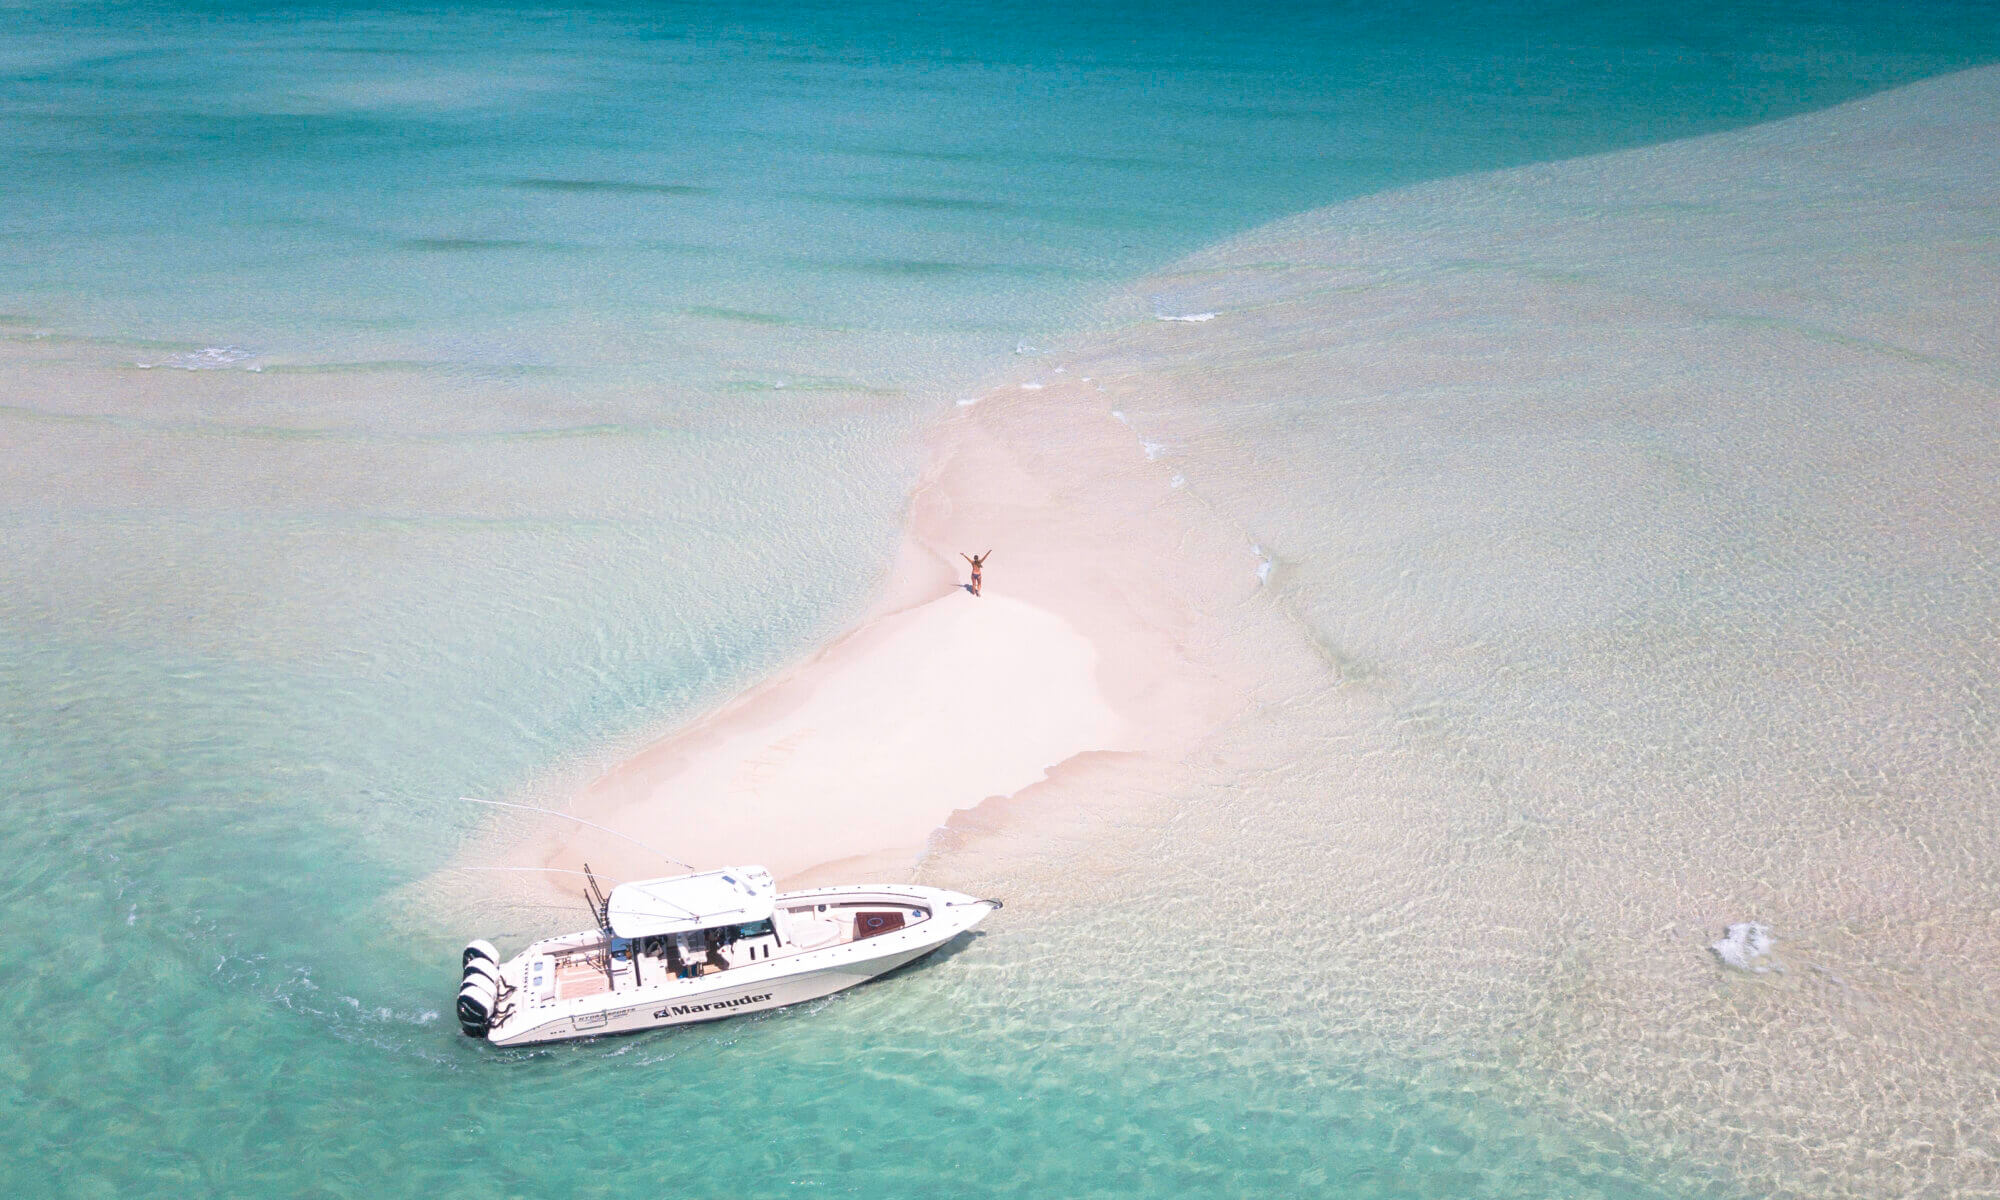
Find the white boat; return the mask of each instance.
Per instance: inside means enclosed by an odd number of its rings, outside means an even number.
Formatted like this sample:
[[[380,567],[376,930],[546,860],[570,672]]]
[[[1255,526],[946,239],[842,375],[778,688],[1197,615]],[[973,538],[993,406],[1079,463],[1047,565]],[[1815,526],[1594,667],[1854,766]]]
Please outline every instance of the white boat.
[[[586,897],[599,918],[599,929],[538,940],[503,962],[491,943],[477,939],[465,948],[458,1012],[463,1032],[504,1047],[622,1033],[765,1011],[824,996],[884,974],[933,952],[979,923],[1001,903],[916,884],[829,887],[779,894],[763,867],[741,867],[621,884],[605,896],[592,878]]]

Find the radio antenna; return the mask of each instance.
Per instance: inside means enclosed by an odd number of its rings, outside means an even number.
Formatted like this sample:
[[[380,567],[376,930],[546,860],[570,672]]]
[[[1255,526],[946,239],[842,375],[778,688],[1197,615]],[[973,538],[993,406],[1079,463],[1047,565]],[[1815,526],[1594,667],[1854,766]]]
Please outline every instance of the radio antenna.
[[[457,872],[505,872],[560,873],[588,879],[599,883],[598,891],[602,893],[601,884],[593,872],[558,868],[517,866],[497,866],[491,867],[465,866],[448,869]],[[690,917],[697,915],[692,909],[662,901],[672,912],[659,909],[649,909],[635,905],[631,908],[637,915],[668,916],[678,914]],[[531,907],[553,908],[557,906],[530,904]],[[595,907],[595,900],[587,896],[587,900]],[[621,881],[611,879],[615,886]]]
[[[576,823],[622,839],[639,847],[669,863],[691,871],[695,870],[691,865],[669,856],[625,833],[563,812],[531,805],[491,800],[476,797],[462,796],[461,800],[469,802],[528,811],[569,820]]]

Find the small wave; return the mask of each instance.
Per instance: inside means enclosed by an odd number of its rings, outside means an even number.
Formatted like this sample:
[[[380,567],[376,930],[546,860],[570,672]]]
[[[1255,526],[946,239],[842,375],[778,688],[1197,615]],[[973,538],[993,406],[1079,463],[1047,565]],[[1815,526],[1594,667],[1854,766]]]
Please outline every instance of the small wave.
[[[995,277],[1026,278],[1064,277],[1071,273],[1066,268],[1015,262],[973,262],[945,259],[874,257],[854,259],[825,259],[799,258],[791,260],[794,264],[810,269],[837,270],[891,278],[941,279]]]
[[[1130,423],[1125,414],[1120,410],[1111,410],[1110,416],[1129,427]]]
[[[1156,313],[1156,320],[1169,322],[1202,323],[1215,319],[1220,314],[1212,311],[1177,315],[1162,314]]]
[[[1019,386],[1024,390],[1041,390],[1046,386],[1039,382],[1024,382]]]
[[[957,407],[969,407],[979,403],[979,397],[972,397],[970,398],[961,398],[956,401]]]
[[[420,252],[474,252],[536,248],[548,248],[547,244],[518,239],[503,238],[451,237],[420,237],[403,239],[397,243],[400,248]]]
[[[359,1015],[358,1019],[364,1022],[380,1024],[402,1024],[420,1026],[431,1024],[440,1018],[439,1011],[430,1009],[412,1010],[398,1010],[391,1007],[378,1005],[371,1008],[364,1006],[358,998],[342,995],[340,999]]]
[[[530,177],[511,180],[513,187],[534,190],[571,193],[611,193],[676,196],[710,195],[714,189],[695,185],[584,178],[548,178]]]
[[[819,202],[877,209],[894,209],[918,211],[988,213],[1005,212],[1021,206],[1004,201],[891,192],[887,193],[847,194],[828,192],[793,192],[794,196]]]
[[[779,314],[709,305],[696,305],[682,309],[686,314],[713,320],[764,326],[781,327],[796,326],[803,323],[793,318]]]
[[[1166,449],[1164,444],[1148,441],[1143,441],[1142,446],[1143,453],[1148,461],[1156,461]]]
[[[896,396],[901,394],[897,389],[839,377],[794,376],[782,379],[735,378],[719,381],[715,386],[720,390],[733,393],[757,393],[782,390],[847,393],[876,396]]]
[[[193,371],[230,369],[249,362],[256,356],[253,351],[237,346],[221,346],[170,355],[156,362],[138,362],[134,365],[144,369],[161,367]],[[243,368],[254,372],[261,370],[261,365],[251,364]]]

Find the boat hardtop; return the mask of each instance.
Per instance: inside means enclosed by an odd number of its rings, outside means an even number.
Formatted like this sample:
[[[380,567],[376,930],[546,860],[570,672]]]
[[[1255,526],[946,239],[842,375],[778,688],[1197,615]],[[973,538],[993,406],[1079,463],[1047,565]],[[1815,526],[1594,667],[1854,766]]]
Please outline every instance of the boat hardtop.
[[[620,938],[633,939],[689,932],[719,926],[748,924],[770,919],[774,911],[776,892],[772,877],[761,867],[733,868],[620,884],[610,892],[607,913],[611,931]]]

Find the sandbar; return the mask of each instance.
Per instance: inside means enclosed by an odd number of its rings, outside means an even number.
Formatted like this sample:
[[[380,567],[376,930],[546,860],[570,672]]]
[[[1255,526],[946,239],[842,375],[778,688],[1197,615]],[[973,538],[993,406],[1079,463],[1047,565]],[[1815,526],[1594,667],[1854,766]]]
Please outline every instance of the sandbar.
[[[931,432],[925,473],[913,493],[901,547],[874,603],[853,627],[792,666],[559,794],[532,788],[532,798],[639,840],[697,869],[757,863],[789,885],[911,878],[933,835],[959,812],[1027,794],[1067,760],[1178,751],[1241,705],[1241,697],[1196,645],[1196,593],[1175,567],[1193,561],[1185,527],[1158,512],[1173,497],[1162,465],[1151,462],[1124,426],[1106,416],[1095,388],[1067,381],[1029,398],[999,384],[990,400],[947,417]],[[672,873],[659,856],[581,825],[550,821],[538,840],[505,852],[503,860],[568,873],[585,865],[611,882]],[[968,592],[960,551],[993,551],[982,595]]]
[[[1096,687],[1096,649],[1060,616],[993,590],[977,598],[957,590],[911,609],[880,617],[841,638],[808,661],[681,732],[654,744],[591,783],[574,805],[598,823],[637,832],[698,868],[754,861],[787,878],[822,863],[893,853],[914,862],[929,835],[958,811],[1045,779],[1049,768],[1083,751],[1124,749],[1136,743],[1132,730]],[[566,844],[550,866],[586,852],[583,844]]]

